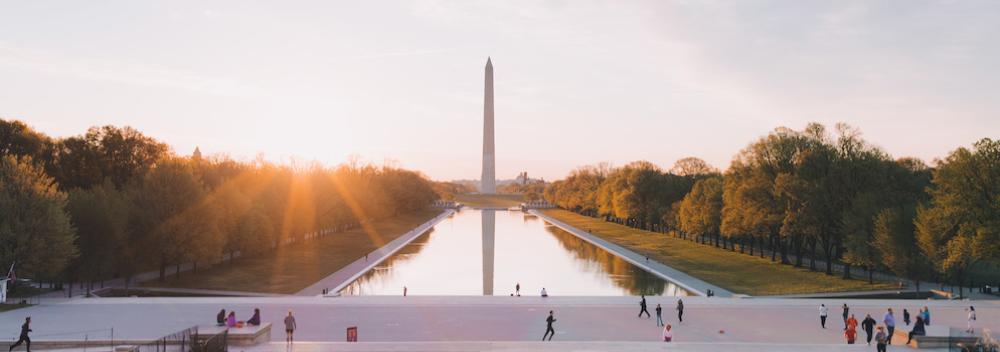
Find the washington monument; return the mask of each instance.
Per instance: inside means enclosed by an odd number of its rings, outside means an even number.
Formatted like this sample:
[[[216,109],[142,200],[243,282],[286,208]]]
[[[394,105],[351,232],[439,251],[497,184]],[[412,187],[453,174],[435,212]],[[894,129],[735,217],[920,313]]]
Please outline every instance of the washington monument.
[[[493,90],[493,66],[489,57],[485,67],[484,109],[483,159],[480,192],[486,194],[491,194],[496,193],[495,184],[495,165],[494,142],[494,113]]]

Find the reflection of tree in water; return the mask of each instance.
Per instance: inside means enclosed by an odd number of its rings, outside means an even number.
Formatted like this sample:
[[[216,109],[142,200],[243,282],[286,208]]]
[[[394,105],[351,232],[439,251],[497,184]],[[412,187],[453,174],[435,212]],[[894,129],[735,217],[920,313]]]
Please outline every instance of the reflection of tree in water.
[[[393,278],[394,274],[393,268],[412,259],[415,255],[419,253],[430,240],[430,238],[434,231],[433,227],[417,237],[413,242],[406,245],[398,251],[346,286],[339,293],[342,295],[363,295],[374,294],[368,290],[373,287],[380,287],[384,282],[389,281]]]
[[[584,266],[597,267],[599,271],[607,273],[614,283],[633,295],[643,294],[648,295],[663,295],[666,291],[667,295],[686,295],[686,293],[675,285],[624,260],[619,257],[551,224],[545,223],[545,229],[557,239],[561,246],[574,255]]]

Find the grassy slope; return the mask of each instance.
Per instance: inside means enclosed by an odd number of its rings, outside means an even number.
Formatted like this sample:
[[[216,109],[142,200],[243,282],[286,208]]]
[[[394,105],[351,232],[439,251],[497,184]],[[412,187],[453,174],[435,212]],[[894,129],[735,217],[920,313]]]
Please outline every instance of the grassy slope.
[[[734,292],[755,295],[768,295],[852,291],[894,288],[892,284],[876,282],[873,286],[862,280],[845,280],[837,276],[828,276],[820,272],[813,272],[788,265],[773,263],[769,260],[719,249],[658,233],[639,230],[559,209],[544,210],[546,214],[577,228],[589,231],[605,239],[647,256],[681,271]]]
[[[521,203],[525,201],[522,194],[460,194],[455,196],[456,201],[471,207],[511,207],[520,205]]]
[[[372,224],[379,235],[379,243],[359,228],[339,233],[331,234],[315,239],[279,248],[276,252],[236,259],[234,263],[217,266],[194,274],[182,273],[180,279],[167,278],[166,282],[152,281],[146,282],[144,286],[275,293],[292,294],[303,289],[419,225],[440,214],[440,209],[428,209],[421,211],[375,222]]]

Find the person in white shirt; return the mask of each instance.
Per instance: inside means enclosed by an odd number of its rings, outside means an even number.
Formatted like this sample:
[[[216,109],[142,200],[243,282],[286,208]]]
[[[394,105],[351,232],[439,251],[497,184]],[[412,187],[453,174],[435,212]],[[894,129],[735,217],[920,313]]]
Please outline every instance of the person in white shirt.
[[[970,306],[968,310],[968,314],[967,329],[966,331],[970,334],[974,334],[974,326],[976,319],[976,314],[975,310],[973,306]]]
[[[821,304],[820,311],[820,316],[821,326],[824,330],[825,329],[825,325],[828,314],[828,308],[824,305],[826,304]]]

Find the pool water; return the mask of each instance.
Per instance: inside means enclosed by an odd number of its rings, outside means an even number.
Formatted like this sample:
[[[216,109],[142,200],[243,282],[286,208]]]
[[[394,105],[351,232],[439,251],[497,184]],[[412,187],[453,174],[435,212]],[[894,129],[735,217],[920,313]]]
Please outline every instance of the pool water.
[[[673,283],[664,280],[533,215],[518,211],[463,209],[435,226],[340,291],[340,295],[402,295],[405,286],[409,295],[494,295],[507,296],[515,293],[515,285],[519,283],[521,295],[539,295],[543,287],[551,296],[594,296],[649,295],[686,296],[687,292]]]

